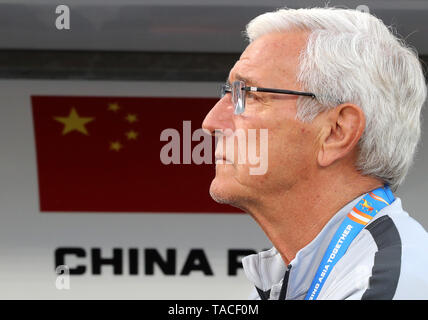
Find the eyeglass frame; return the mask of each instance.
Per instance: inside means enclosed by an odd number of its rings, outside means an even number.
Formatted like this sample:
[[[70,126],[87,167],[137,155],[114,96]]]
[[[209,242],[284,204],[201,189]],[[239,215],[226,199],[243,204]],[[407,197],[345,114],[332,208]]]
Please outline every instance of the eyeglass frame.
[[[256,92],[274,93],[281,94],[286,94],[303,96],[307,96],[312,98],[316,98],[315,94],[310,92],[306,92],[283,89],[266,88],[262,87],[246,86],[244,81],[240,80],[236,80],[232,84],[228,82],[222,85],[221,90],[221,98],[223,98],[226,93],[232,93],[232,101],[234,105],[234,114],[239,115],[237,114],[242,114],[245,110],[245,91]],[[236,96],[236,92],[240,90],[244,92],[237,97]],[[236,91],[233,90],[234,86],[239,87]],[[240,100],[241,104],[238,104]]]

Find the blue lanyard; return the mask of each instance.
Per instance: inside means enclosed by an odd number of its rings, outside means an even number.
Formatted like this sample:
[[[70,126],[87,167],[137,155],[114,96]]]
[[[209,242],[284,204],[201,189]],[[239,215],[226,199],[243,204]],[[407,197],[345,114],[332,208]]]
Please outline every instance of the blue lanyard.
[[[387,185],[372,191],[363,197],[349,213],[339,227],[333,237],[326,251],[311,285],[304,300],[316,300],[328,276],[335,265],[345,253],[353,240],[359,233],[381,209],[391,204],[396,199]]]

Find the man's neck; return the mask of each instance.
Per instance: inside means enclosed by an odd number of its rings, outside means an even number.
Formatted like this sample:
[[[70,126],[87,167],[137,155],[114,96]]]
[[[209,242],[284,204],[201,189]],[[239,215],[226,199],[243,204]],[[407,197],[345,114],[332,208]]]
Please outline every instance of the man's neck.
[[[262,205],[253,210],[248,210],[267,235],[275,247],[280,253],[284,261],[287,265],[294,258],[298,251],[309,243],[315,238],[330,219],[342,208],[347,204],[361,195],[384,185],[378,180],[373,178],[360,176],[356,182],[353,178],[348,182],[343,181],[342,183],[337,179],[328,183],[314,185],[310,183],[297,185],[278,196],[273,199],[264,199]]]

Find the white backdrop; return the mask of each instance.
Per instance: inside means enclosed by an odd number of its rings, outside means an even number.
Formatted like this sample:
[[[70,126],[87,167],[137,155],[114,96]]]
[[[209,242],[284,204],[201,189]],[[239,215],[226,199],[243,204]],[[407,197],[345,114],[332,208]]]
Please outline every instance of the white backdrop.
[[[0,299],[221,299],[246,299],[252,287],[240,269],[235,277],[227,274],[227,253],[229,249],[250,249],[259,250],[270,247],[270,243],[258,226],[247,215],[227,214],[163,214],[87,213],[39,213],[36,157],[30,95],[145,96],[184,96],[215,97],[218,93],[218,83],[193,83],[86,81],[53,81],[1,80],[0,85],[0,152]],[[427,228],[428,221],[423,200],[428,194],[428,148],[426,143],[421,148],[408,179],[398,194],[403,200],[404,208]],[[67,263],[85,265],[87,270],[84,275],[71,276],[69,290],[58,290],[55,285],[54,252],[57,247],[76,247],[85,249],[86,257],[82,258],[67,257]],[[145,248],[156,248],[163,257],[167,248],[175,248],[177,256],[176,275],[165,276],[157,268],[154,275],[145,275],[143,268],[143,252]],[[92,248],[101,248],[103,257],[111,257],[113,248],[123,249],[123,275],[114,275],[110,266],[102,267],[102,275],[93,275],[91,271],[91,252]],[[179,275],[190,249],[203,248],[215,276],[207,276],[198,271],[186,276]],[[139,275],[128,275],[128,252],[130,248],[139,248]]]

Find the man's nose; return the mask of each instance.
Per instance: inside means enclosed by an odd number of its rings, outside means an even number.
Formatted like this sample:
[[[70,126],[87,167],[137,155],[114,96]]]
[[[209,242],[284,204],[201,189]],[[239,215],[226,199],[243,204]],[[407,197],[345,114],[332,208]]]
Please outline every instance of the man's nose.
[[[234,115],[233,111],[233,107],[231,101],[230,94],[226,94],[225,96],[218,101],[206,116],[202,124],[202,128],[207,131],[214,136],[215,131],[219,129],[223,130],[230,129],[234,130],[233,115]]]

